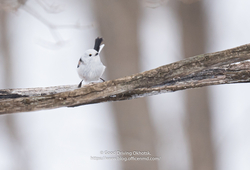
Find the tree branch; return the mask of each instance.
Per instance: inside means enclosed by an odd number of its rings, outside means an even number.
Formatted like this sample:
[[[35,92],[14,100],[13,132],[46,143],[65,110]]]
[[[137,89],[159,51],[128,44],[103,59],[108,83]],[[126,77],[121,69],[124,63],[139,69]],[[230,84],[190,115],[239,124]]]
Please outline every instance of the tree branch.
[[[81,88],[77,88],[77,85],[40,88],[14,89],[6,89],[0,90],[0,114],[13,113],[49,109],[64,107],[73,107],[88,104],[112,101],[127,100],[167,92],[171,92],[191,88],[195,88],[212,85],[237,83],[250,82],[250,62],[245,60],[250,59],[250,43],[239,47],[219,52],[199,55],[192,57],[170,64],[162,66],[152,70],[126,77],[106,82],[88,85]]]

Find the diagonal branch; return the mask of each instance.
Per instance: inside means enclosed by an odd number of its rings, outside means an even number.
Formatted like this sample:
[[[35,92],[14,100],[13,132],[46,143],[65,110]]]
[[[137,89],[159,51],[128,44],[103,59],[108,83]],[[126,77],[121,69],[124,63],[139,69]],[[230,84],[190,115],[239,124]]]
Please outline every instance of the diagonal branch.
[[[250,43],[239,47],[219,52],[199,55],[192,57],[170,64],[162,66],[152,70],[126,77],[114,80],[96,84],[84,86],[83,88],[79,88],[75,85],[67,86],[61,86],[42,88],[12,89],[6,89],[0,90],[0,114],[22,112],[49,109],[64,107],[73,107],[87,104],[111,101],[127,100],[167,92],[171,92],[191,88],[195,88],[212,85],[237,83],[250,82],[250,62],[245,60],[250,59]]]

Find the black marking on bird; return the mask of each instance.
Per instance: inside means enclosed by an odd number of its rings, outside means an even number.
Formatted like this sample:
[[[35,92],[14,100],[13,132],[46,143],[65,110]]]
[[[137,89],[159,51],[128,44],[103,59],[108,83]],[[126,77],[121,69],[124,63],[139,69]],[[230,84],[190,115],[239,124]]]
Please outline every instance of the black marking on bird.
[[[94,48],[97,52],[99,52],[101,43],[102,43],[103,39],[104,38],[99,38],[99,37],[95,39],[95,43]]]
[[[77,69],[80,65],[80,63],[83,63],[82,59],[80,57],[77,67]]]

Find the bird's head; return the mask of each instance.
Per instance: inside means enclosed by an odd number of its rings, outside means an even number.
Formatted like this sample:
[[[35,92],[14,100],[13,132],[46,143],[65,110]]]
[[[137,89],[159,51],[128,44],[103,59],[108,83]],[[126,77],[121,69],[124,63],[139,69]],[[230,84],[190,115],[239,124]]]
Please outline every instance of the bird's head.
[[[104,46],[104,44],[102,44],[101,46],[100,44],[100,48],[99,51],[98,51],[94,49],[89,49],[85,51],[84,56],[83,54],[84,59],[85,59],[89,60],[87,59],[91,60],[91,58],[95,58],[99,57],[99,54]]]
[[[99,54],[96,50],[92,49],[88,49],[90,50],[86,50],[85,52],[81,57],[78,63],[78,64],[77,68],[78,67],[82,64],[85,65],[83,64],[87,64],[92,61],[92,62],[99,58]]]
[[[86,50],[84,54],[80,59],[78,63],[77,68],[82,64],[89,64],[87,63],[92,62],[90,63],[100,60],[99,54],[103,48],[104,46],[104,44],[101,44],[103,40],[104,39],[97,37],[99,38],[96,38],[95,42],[94,49],[92,49]]]
[[[88,59],[95,57],[99,55],[99,52],[93,49],[88,49],[90,50],[86,50],[84,54],[84,58],[87,58],[85,59],[90,58]]]

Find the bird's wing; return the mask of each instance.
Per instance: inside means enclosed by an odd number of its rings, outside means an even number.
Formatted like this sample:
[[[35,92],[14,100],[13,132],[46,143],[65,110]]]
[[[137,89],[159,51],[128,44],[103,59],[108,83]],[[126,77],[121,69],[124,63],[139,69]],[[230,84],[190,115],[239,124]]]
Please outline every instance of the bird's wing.
[[[84,63],[80,57],[77,67],[78,68],[79,67],[82,62],[84,65]]]

